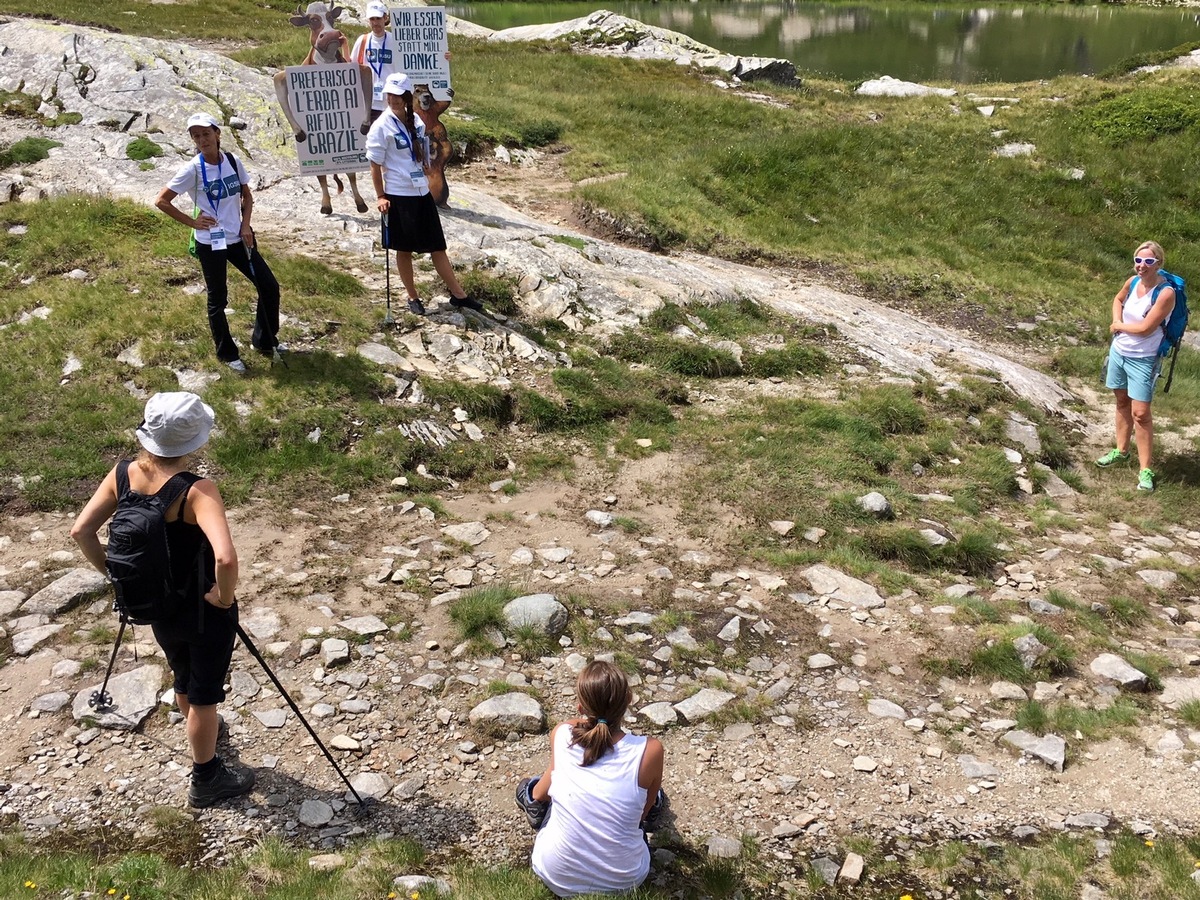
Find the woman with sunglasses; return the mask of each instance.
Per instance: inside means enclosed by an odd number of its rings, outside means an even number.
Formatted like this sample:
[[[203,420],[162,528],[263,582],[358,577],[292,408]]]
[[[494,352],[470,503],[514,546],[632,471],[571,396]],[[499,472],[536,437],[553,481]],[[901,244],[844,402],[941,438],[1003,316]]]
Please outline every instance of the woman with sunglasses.
[[[1152,469],[1153,429],[1151,406],[1155,383],[1161,367],[1160,351],[1164,338],[1162,329],[1175,304],[1175,291],[1161,274],[1164,258],[1162,247],[1157,242],[1147,241],[1140,245],[1134,255],[1134,275],[1128,279],[1113,300],[1111,331],[1113,338],[1106,366],[1106,386],[1114,391],[1116,406],[1115,418],[1116,446],[1096,461],[1097,466],[1106,467],[1130,460],[1130,438],[1136,443],[1140,468],[1137,489],[1146,492],[1155,490],[1155,474]]]

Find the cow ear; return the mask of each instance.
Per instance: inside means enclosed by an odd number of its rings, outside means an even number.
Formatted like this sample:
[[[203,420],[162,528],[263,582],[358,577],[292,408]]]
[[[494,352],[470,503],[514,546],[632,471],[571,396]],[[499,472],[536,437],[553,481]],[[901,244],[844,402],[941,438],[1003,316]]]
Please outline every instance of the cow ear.
[[[300,27],[308,27],[309,23],[308,17],[301,14],[289,17],[290,22],[293,26]]]
[[[332,22],[337,20],[344,10],[344,8],[340,6],[334,6],[329,12],[330,21]]]

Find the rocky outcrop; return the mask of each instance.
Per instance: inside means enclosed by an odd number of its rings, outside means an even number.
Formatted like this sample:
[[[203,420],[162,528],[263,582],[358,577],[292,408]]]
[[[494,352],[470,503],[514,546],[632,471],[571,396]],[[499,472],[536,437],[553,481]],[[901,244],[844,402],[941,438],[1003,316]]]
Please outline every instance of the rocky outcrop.
[[[799,82],[794,64],[787,60],[774,58],[744,57],[724,53],[678,32],[646,24],[606,10],[600,10],[583,17],[556,23],[520,26],[493,32],[488,39],[495,41],[567,41],[575,48],[593,54],[672,61],[678,64],[718,69],[727,75],[744,81],[764,80],[782,84],[795,84]]]

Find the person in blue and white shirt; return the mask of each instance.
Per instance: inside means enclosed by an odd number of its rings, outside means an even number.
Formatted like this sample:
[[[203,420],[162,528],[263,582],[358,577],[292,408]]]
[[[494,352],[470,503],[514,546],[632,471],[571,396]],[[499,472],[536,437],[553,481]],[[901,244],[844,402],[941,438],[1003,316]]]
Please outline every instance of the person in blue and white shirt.
[[[371,31],[359,36],[353,46],[349,59],[357,64],[369,66],[372,72],[373,87],[370,120],[371,124],[388,108],[382,90],[388,77],[399,72],[400,53],[392,36],[388,34],[389,14],[387,6],[379,0],[370,0],[365,11]]]
[[[449,290],[451,307],[483,311],[482,304],[468,296],[457,279],[446,251],[446,243],[437,207],[431,194],[425,170],[429,159],[429,148],[423,122],[414,113],[412,88],[406,75],[399,72],[386,78],[383,91],[389,109],[374,122],[367,136],[366,149],[377,199],[377,208],[383,216],[384,248],[395,250],[397,269],[408,296],[408,309],[416,315],[425,315],[425,308],[416,289],[412,258],[414,253],[430,253],[435,269]]]
[[[273,358],[286,349],[278,343],[280,290],[277,280],[258,250],[251,222],[253,199],[245,167],[234,155],[221,151],[219,122],[209,114],[197,113],[188,118],[187,129],[199,153],[181,166],[154,203],[163,213],[193,229],[196,255],[200,263],[207,290],[208,319],[218,358],[240,375],[247,371],[237,345],[231,336],[225,311],[228,297],[227,262],[247,277],[257,290],[257,308],[251,342],[256,351]],[[185,192],[192,198],[194,211],[191,215],[175,206],[174,199]]]

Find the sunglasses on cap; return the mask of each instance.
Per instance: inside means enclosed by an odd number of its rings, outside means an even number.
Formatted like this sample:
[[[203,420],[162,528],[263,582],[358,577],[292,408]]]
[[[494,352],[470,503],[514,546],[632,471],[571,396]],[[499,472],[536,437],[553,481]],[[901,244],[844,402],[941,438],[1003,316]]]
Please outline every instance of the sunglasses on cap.
[[[1133,260],[1135,264],[1143,265],[1142,264],[1151,266],[1157,263],[1158,259],[1155,257],[1139,257],[1135,256]]]

